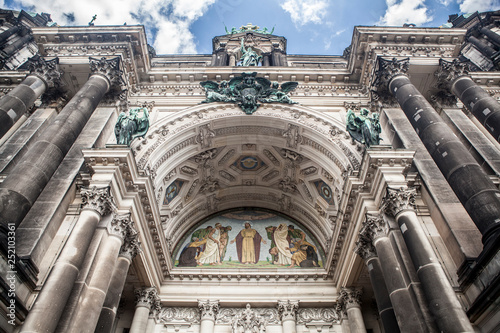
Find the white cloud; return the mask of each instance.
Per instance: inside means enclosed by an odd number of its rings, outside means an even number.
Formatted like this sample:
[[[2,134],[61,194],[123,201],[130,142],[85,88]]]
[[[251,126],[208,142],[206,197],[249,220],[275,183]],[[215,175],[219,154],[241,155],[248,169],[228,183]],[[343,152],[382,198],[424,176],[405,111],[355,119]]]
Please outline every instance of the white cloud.
[[[196,53],[196,47],[193,36],[189,29],[192,23],[206,12],[216,0],[84,0],[77,1],[59,0],[18,0],[25,7],[33,7],[32,11],[49,13],[54,21],[61,25],[88,25],[93,16],[98,15],[94,25],[121,25],[125,23],[129,25],[143,24],[148,32],[148,42],[154,46],[158,54],[167,53]],[[151,37],[156,37],[154,41]]]
[[[326,14],[326,10],[328,6],[328,2],[325,0],[285,0],[285,2],[281,4],[282,9],[289,13],[291,16],[291,18],[295,25],[302,26],[309,23],[314,23],[316,24],[323,23],[323,20]]]
[[[416,25],[420,25],[424,23],[432,21],[433,17],[429,15],[428,10],[424,3],[424,0],[386,0],[388,7],[384,16],[380,20],[378,24],[388,26],[401,26],[405,23],[412,23]]]
[[[464,1],[459,1],[460,5],[460,11],[463,13],[472,13],[478,11],[480,12],[496,10],[500,9],[500,3],[496,0],[462,0]]]

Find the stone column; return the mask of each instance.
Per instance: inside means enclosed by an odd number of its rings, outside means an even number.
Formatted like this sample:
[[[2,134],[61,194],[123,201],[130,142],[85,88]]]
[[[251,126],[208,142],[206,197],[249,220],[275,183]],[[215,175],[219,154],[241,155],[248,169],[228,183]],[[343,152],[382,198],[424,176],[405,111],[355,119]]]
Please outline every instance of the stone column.
[[[0,35],[0,44],[2,44],[11,36],[16,33],[20,30],[19,26],[13,26],[11,27],[5,31],[3,31]]]
[[[150,288],[143,288],[135,290],[136,300],[136,307],[132,323],[130,330],[130,333],[145,333],[147,328],[150,310],[160,307],[160,300],[155,287]]]
[[[138,240],[138,233],[134,234],[128,234],[125,238],[124,243],[121,248],[119,256],[115,265],[111,279],[96,327],[95,333],[110,333],[115,319],[119,303],[125,283],[128,271],[133,258],[137,255],[140,250],[140,243]]]
[[[380,259],[380,263],[384,279],[399,327],[402,332],[426,332],[425,323],[416,301],[409,292],[409,287],[402,274],[403,270],[392,247],[390,240],[387,235],[387,227],[386,223],[381,215],[371,215],[367,214],[366,219],[360,232],[360,239],[368,242],[372,242]]]
[[[468,41],[476,47],[482,53],[489,58],[491,58],[494,54],[495,56],[496,51],[484,41],[473,36],[468,37]]]
[[[40,57],[38,59],[30,61],[29,66],[31,72],[20,84],[7,94],[0,99],[0,137],[3,137],[14,124],[25,114],[35,101],[39,97],[50,87],[58,86],[62,73],[57,69],[58,65],[58,57],[48,61]]]
[[[450,91],[462,101],[464,105],[498,142],[500,142],[500,103],[475,83],[468,74],[466,63],[461,62],[456,59],[451,62],[440,59],[440,67],[436,74],[438,78],[438,86],[446,91]]]
[[[379,313],[385,332],[398,333],[400,331],[394,311],[384,279],[379,258],[377,256],[376,251],[372,243],[364,240],[359,240],[356,244],[355,252],[364,260],[367,266],[373,291],[374,293]]]
[[[41,290],[20,331],[25,333],[30,332],[52,332],[55,330],[78,275],[98,223],[102,217],[110,212],[110,198],[109,187],[103,188],[94,188],[88,189],[82,189],[83,208],[77,221],[64,247]]]
[[[383,205],[386,212],[394,217],[400,228],[404,239],[407,246],[418,276],[422,284],[422,288],[430,310],[441,332],[474,332],[469,320],[458,300],[454,291],[448,279],[435,254],[434,250],[418,220],[414,207],[416,189],[392,189],[388,187],[386,196],[384,199]]]
[[[299,305],[299,301],[292,301],[288,300],[286,301],[278,301],[278,310],[281,319],[283,331],[285,333],[296,333],[296,315]]]
[[[95,259],[92,275],[88,281],[85,289],[80,295],[75,313],[72,319],[69,331],[72,332],[82,331],[85,326],[85,331],[94,332],[101,312],[112,276],[113,270],[109,267],[115,267],[121,246],[127,234],[138,234],[134,227],[129,214],[124,215],[115,215],[112,220],[108,229],[109,236],[106,240],[102,250],[101,249]]]
[[[120,58],[98,60],[91,58],[90,61],[92,74],[89,79],[61,111],[54,120],[44,131],[0,186],[0,228],[2,232],[10,222],[18,226],[38,197],[79,135],[83,128],[103,97],[111,88],[121,82],[121,72],[119,68]]]
[[[231,53],[229,56],[229,66],[232,67],[236,66],[236,57],[234,53]]]
[[[215,324],[216,317],[219,310],[219,301],[212,301],[208,300],[204,301],[198,300],[198,307],[200,311],[201,316],[200,327],[200,333],[213,333]]]
[[[445,177],[464,207],[467,211],[483,236],[483,244],[487,244],[490,239],[494,240],[499,232],[500,226],[500,192],[490,179],[482,170],[480,166],[468,150],[453,133],[443,120],[409,80],[405,73],[409,66],[409,59],[404,59],[399,61],[395,59],[391,61],[379,58],[379,69],[377,73],[377,81],[383,90],[386,86],[396,98],[401,107],[438,167]]]
[[[365,327],[361,310],[361,302],[360,300],[362,293],[361,289],[347,288],[342,288],[340,292],[340,296],[338,300],[338,304],[343,311],[344,309],[347,314],[349,325],[350,333],[365,333],[367,332]]]
[[[145,333],[153,333],[155,329],[156,323],[156,319],[155,321],[156,315],[156,311],[151,311],[149,314],[147,326]]]
[[[498,46],[500,46],[500,35],[499,35],[488,28],[486,27],[482,27],[480,30],[480,32],[488,37],[492,42]]]
[[[21,49],[24,45],[32,41],[33,40],[33,36],[31,34],[27,33],[27,34],[17,39],[11,44],[8,45],[0,52],[7,58],[11,56],[17,51]]]

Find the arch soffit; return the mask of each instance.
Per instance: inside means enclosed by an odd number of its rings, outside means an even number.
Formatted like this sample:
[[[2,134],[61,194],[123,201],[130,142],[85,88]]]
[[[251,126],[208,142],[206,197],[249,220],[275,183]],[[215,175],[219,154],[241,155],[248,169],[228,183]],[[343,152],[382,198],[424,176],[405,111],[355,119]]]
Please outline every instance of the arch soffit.
[[[180,240],[185,233],[203,218],[218,211],[241,207],[258,207],[274,210],[289,216],[306,226],[323,245],[329,241],[330,227],[337,215],[338,201],[328,205],[313,186],[319,182],[330,186],[332,195],[342,190],[345,177],[353,170],[358,170],[361,160],[361,154],[352,143],[345,130],[345,125],[339,120],[314,110],[298,105],[263,104],[253,115],[245,115],[236,104],[211,103],[198,105],[161,119],[152,125],[146,138],[134,142],[132,146],[138,167],[150,175],[154,184],[165,233],[171,243]],[[267,168],[248,172],[236,169],[232,161],[243,155],[257,157]],[[183,179],[185,183],[174,200],[167,205],[163,203],[167,186],[176,179]]]

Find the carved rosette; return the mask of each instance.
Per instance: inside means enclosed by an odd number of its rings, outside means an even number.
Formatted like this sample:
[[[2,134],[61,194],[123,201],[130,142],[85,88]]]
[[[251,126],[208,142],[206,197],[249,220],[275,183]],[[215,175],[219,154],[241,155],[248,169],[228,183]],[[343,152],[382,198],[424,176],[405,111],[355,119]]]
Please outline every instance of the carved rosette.
[[[161,308],[160,300],[159,296],[155,287],[150,287],[148,288],[139,288],[134,291],[136,299],[136,307],[141,307],[139,306],[145,307],[149,309],[156,310],[160,310]]]
[[[211,300],[201,301],[199,299],[198,303],[198,307],[200,311],[201,315],[201,320],[211,320],[215,322],[219,308],[219,301],[209,301]]]
[[[437,78],[437,84],[438,88],[442,89],[449,90],[453,82],[458,78],[464,76],[468,76],[469,69],[467,63],[459,61],[457,58],[452,61],[447,61],[443,59],[439,59],[439,67],[435,74]]]
[[[360,239],[365,241],[368,243],[373,243],[378,239],[383,237],[387,237],[387,225],[382,215],[376,215],[366,214],[366,219],[363,223],[363,226],[361,230],[359,235]]]
[[[111,212],[112,202],[112,197],[110,193],[110,188],[106,187],[102,188],[93,187],[91,188],[81,188],[82,204],[82,209],[86,209],[93,210],[100,214],[101,216],[105,216]]]
[[[141,244],[139,240],[138,233],[133,234],[129,233],[127,233],[124,239],[123,245],[122,246],[120,250],[120,254],[119,255],[128,259],[132,261],[135,256],[141,251]]]
[[[386,213],[395,217],[400,213],[407,210],[415,210],[415,204],[416,188],[406,188],[394,189],[387,187],[386,197],[384,197],[382,207]]]
[[[43,80],[47,88],[59,87],[61,82],[61,77],[63,73],[58,67],[59,61],[58,57],[50,60],[46,60],[41,57],[34,57],[29,60],[28,65],[30,71],[29,75],[33,75]]]
[[[358,254],[362,259],[366,261],[377,256],[376,250],[372,243],[373,242],[367,241],[368,240],[360,238],[360,240],[356,242],[356,246],[354,250],[354,252]]]
[[[299,301],[292,301],[288,300],[286,301],[278,301],[278,309],[281,319],[282,323],[284,321],[290,320],[295,321],[296,319],[296,314],[299,307]]]
[[[120,63],[121,57],[116,57],[111,59],[107,59],[103,56],[100,60],[89,56],[89,61],[90,65],[91,75],[100,75],[105,77],[108,81],[110,85],[110,89],[121,86],[123,82],[122,75],[123,73],[120,69]]]
[[[340,292],[340,296],[338,300],[338,303],[342,309],[348,310],[351,308],[360,308],[361,304],[361,298],[362,292],[361,288],[342,288]]]

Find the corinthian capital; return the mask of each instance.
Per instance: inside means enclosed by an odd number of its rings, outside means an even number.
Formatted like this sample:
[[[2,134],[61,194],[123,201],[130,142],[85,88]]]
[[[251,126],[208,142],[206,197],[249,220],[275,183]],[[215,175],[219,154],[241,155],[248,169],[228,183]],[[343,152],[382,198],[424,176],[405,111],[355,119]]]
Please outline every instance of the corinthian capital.
[[[81,188],[82,204],[82,209],[88,209],[93,210],[100,214],[101,216],[105,216],[111,212],[112,202],[112,198],[109,187],[99,188],[95,187],[89,188]]]
[[[45,60],[43,57],[35,56],[28,61],[28,67],[30,71],[30,75],[33,75],[43,80],[47,88],[51,88],[60,86],[61,81],[61,77],[63,73],[58,67],[59,59],[58,57],[50,60]]]
[[[299,305],[299,301],[292,301],[289,300],[285,301],[278,301],[278,310],[281,317],[281,321],[291,320],[295,321],[296,319],[296,315]]]
[[[120,252],[120,256],[127,258],[131,261],[132,261],[135,256],[141,251],[141,244],[139,240],[138,234],[137,232],[134,234],[128,233],[125,237],[124,242],[121,248]]]
[[[356,242],[356,246],[354,250],[354,252],[358,254],[365,261],[369,259],[377,256],[376,250],[371,241],[370,241],[365,238],[360,237],[360,239]]]
[[[459,61],[457,58],[452,61],[447,61],[443,59],[439,59],[439,67],[435,74],[437,78],[437,82],[438,88],[443,89],[449,90],[453,82],[458,78],[463,76],[467,76],[469,71],[468,67],[468,63]]]
[[[395,189],[387,187],[386,197],[384,197],[382,207],[386,213],[395,217],[396,215],[405,210],[414,210],[415,204],[416,188],[405,188]]]
[[[347,310],[351,308],[355,307],[359,308],[361,304],[361,298],[362,292],[361,288],[342,288],[340,292],[340,295],[338,301],[338,306],[343,309]]]
[[[148,288],[141,288],[137,289],[134,291],[136,298],[136,307],[142,306],[151,309],[156,309],[160,308],[160,300],[159,296],[155,287],[150,287]]]
[[[209,301],[211,300],[201,301],[199,299],[198,303],[198,307],[200,311],[201,315],[201,319],[207,319],[215,321],[216,320],[216,316],[219,310],[219,301]]]
[[[393,58],[390,60],[379,57],[378,60],[378,69],[375,74],[376,79],[373,85],[379,90],[383,90],[387,89],[390,81],[395,77],[399,75],[406,75],[409,68],[409,58],[401,59],[400,60]]]
[[[115,235],[122,239],[124,239],[127,234],[132,233],[138,234],[133,227],[133,222],[131,219],[130,213],[126,214],[120,215],[115,214],[112,219],[108,228],[108,232],[113,235]]]
[[[387,236],[387,225],[382,215],[376,215],[366,214],[366,219],[363,223],[363,227],[362,228],[359,235],[360,239],[368,243],[373,243],[376,239]]]
[[[123,72],[120,70],[120,66],[121,58],[117,57],[111,59],[107,59],[103,56],[100,60],[89,56],[89,61],[90,65],[91,75],[100,75],[105,77],[109,82],[110,88],[120,86],[123,82],[122,76]]]

